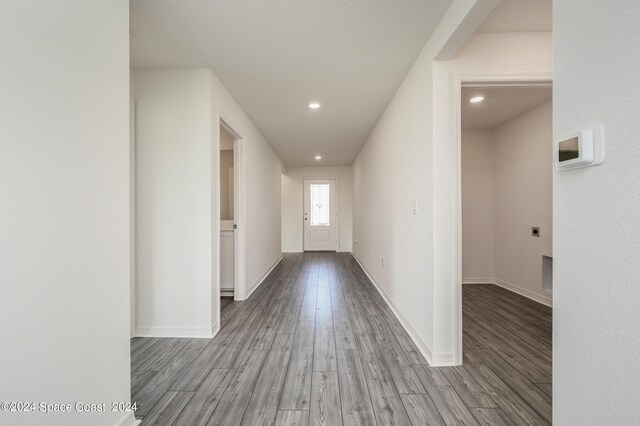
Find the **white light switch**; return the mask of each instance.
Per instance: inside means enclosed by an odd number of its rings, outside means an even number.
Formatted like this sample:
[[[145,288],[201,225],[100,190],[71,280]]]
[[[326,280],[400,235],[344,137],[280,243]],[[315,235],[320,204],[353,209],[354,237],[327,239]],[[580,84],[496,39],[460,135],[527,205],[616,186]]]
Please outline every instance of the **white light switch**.
[[[418,204],[417,200],[413,200],[412,207],[412,211],[413,215],[417,215],[418,211]]]

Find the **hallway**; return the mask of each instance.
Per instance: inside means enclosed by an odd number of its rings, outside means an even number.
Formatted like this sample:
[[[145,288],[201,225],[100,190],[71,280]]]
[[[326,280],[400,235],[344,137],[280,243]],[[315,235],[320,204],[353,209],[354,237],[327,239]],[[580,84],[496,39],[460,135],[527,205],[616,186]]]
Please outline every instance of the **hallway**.
[[[243,302],[225,302],[222,314],[222,328],[214,339],[178,339],[132,338],[132,401],[139,403],[136,417],[143,418],[143,424],[247,424],[340,424],[546,424],[551,422],[551,313],[549,309],[494,286],[465,286],[464,298],[465,344],[464,367],[430,368],[387,305],[350,254],[307,253],[288,255],[248,300]]]

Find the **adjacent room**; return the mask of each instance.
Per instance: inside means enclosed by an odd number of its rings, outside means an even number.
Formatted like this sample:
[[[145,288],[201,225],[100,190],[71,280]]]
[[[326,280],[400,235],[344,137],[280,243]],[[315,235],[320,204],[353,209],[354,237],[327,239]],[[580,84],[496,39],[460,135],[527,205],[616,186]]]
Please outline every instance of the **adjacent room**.
[[[495,83],[488,85],[469,84],[461,90],[462,240],[463,325],[464,364],[470,372],[474,363],[482,362],[505,382],[517,384],[511,388],[547,420],[551,420],[552,338],[552,178],[553,157],[552,130],[552,90],[550,82],[518,86],[513,82],[506,85]]]

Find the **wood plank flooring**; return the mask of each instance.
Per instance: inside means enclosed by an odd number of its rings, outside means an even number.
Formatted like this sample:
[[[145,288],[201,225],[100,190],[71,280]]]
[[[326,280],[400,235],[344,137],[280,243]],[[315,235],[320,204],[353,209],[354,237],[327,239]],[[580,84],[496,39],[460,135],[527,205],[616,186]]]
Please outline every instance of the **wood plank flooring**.
[[[287,255],[249,299],[240,303],[224,297],[222,303],[222,327],[215,339],[135,338],[131,340],[132,399],[139,407],[136,415],[144,424],[169,425],[477,425],[551,424],[551,309],[492,285],[463,286],[464,366],[431,368],[352,256],[346,253],[307,253]]]

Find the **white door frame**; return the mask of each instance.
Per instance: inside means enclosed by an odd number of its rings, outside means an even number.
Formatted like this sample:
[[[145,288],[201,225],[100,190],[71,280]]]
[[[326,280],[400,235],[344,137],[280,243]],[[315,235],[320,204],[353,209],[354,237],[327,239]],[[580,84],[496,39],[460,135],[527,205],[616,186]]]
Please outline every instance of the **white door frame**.
[[[231,133],[234,139],[234,259],[234,300],[244,300],[246,297],[246,279],[245,275],[246,255],[246,181],[245,174],[246,170],[245,147],[245,142],[242,136],[226,114],[221,109],[219,112],[219,126]],[[217,225],[216,239],[219,254],[220,246],[220,218],[219,199],[218,202],[218,208],[216,209]],[[216,296],[219,304],[220,296],[220,256],[218,256],[217,263],[218,263],[217,290]],[[219,170],[219,144],[217,151],[218,165],[217,169]],[[219,319],[220,309],[218,309],[218,317]]]
[[[302,181],[302,188],[303,192],[302,201],[302,212],[304,216],[305,202],[304,198],[305,186],[305,180],[335,180],[335,202],[336,216],[335,220],[336,226],[336,252],[340,251],[339,250],[340,232],[340,211],[339,192],[340,194],[339,185],[339,178],[336,176],[303,176]],[[301,244],[302,252],[304,252],[304,241],[305,235],[304,222],[304,218],[302,221],[302,235]]]
[[[461,122],[461,101],[462,87],[502,87],[506,86],[527,87],[543,87],[552,85],[552,73],[477,73],[473,74],[453,74],[452,79],[452,87],[450,97],[451,113],[453,118],[450,131],[450,145],[455,148],[451,166],[454,178],[452,191],[457,195],[453,201],[454,205],[455,222],[452,245],[454,258],[452,275],[455,279],[455,300],[456,298],[454,332],[456,337],[454,351],[454,365],[461,365],[463,361],[463,332],[462,309],[462,203]]]

